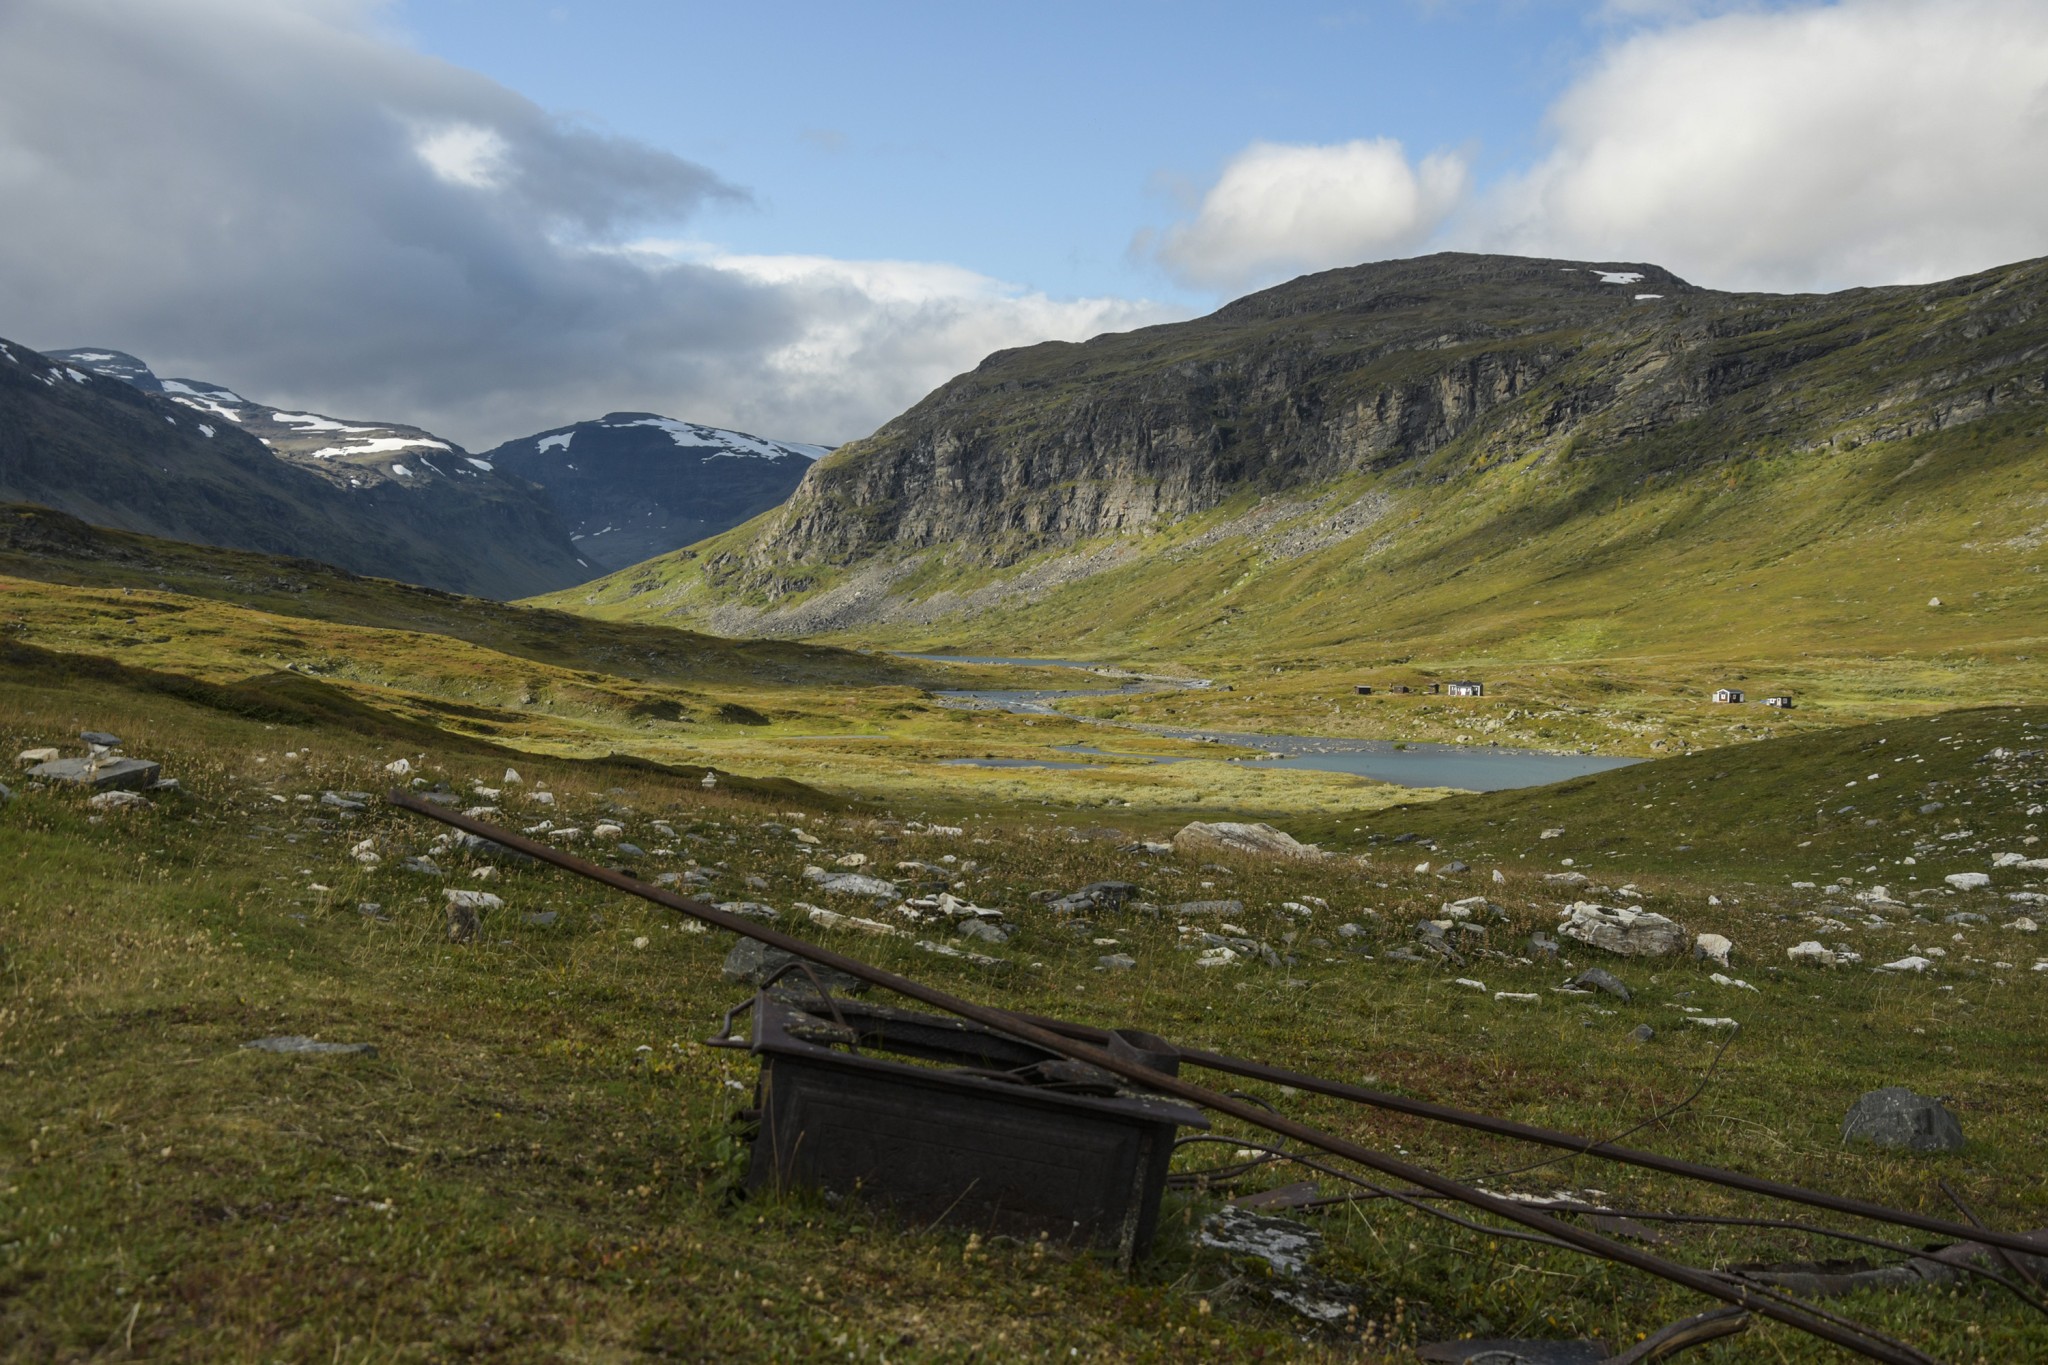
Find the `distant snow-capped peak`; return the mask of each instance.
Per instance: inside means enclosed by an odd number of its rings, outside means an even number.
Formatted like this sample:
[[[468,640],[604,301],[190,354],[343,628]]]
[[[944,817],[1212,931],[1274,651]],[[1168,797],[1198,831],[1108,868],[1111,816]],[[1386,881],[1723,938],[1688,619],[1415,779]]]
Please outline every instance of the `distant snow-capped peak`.
[[[682,421],[653,414],[614,413],[598,420],[543,434],[535,439],[535,452],[569,451],[578,432],[587,429],[618,430],[646,426],[664,431],[677,447],[714,452],[707,458],[746,458],[778,460],[794,457],[814,462],[829,452],[829,447],[799,443],[774,441],[741,432]]]

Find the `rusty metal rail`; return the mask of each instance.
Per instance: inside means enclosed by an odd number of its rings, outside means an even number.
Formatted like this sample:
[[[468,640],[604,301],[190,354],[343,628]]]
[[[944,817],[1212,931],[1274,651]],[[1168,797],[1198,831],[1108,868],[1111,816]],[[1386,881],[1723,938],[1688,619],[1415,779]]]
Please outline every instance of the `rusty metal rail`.
[[[1046,1026],[1053,1023],[972,1002],[755,922],[721,911],[708,902],[679,896],[510,831],[491,826],[395,789],[387,796],[392,804],[735,934],[750,938],[1125,1078],[1153,1092],[1172,1096],[1331,1154],[1544,1235],[1584,1253],[1647,1273],[1702,1294],[1744,1308],[1888,1365],[1936,1365],[1933,1359],[1906,1343],[1837,1318],[1832,1314],[1623,1244],[1558,1219],[1242,1100],[1140,1065],[1093,1043]],[[1993,1235],[1975,1228],[1965,1230],[1974,1241],[1993,1242]],[[2039,1247],[2020,1244],[2019,1250],[2038,1251]]]

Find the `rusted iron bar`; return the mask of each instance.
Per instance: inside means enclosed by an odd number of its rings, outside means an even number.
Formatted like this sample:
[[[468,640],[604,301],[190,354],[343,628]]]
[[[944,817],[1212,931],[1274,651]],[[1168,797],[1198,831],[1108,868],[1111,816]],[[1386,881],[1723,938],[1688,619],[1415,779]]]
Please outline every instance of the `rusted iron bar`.
[[[1452,1125],[1557,1148],[1840,1213],[2032,1255],[2042,1254],[2042,1245],[2026,1237],[1815,1190],[1501,1118],[1306,1074],[1220,1053],[1181,1047],[1178,1053],[1184,1062],[1219,1072],[1293,1088]],[[1092,1043],[1108,1036],[1104,1030],[1027,1014],[1019,1016],[1035,1024]]]
[[[393,804],[735,934],[762,942],[1124,1078],[1154,1093],[1175,1097],[1324,1151],[1546,1235],[1590,1255],[1622,1264],[1716,1299],[1748,1309],[1887,1365],[1936,1365],[1932,1358],[1906,1345],[1842,1324],[1710,1273],[1643,1252],[1282,1115],[1125,1059],[1100,1046],[1057,1032],[1018,1014],[978,1004],[719,909],[710,903],[676,895],[507,830],[503,830],[394,789],[387,796]]]

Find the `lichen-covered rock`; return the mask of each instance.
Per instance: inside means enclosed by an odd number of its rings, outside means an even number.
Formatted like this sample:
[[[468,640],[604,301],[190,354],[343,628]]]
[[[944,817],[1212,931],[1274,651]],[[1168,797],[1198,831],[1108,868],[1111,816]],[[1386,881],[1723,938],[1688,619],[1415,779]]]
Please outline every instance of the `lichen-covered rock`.
[[[1267,824],[1231,822],[1193,822],[1182,828],[1174,837],[1173,848],[1181,854],[1211,854],[1219,852],[1300,859],[1317,859],[1327,856],[1317,847],[1300,843],[1291,836]]]
[[[1686,931],[1672,920],[1660,914],[1631,907],[1604,907],[1588,902],[1578,902],[1571,905],[1559,928],[1560,935],[1622,956],[1647,957],[1674,955],[1684,951],[1688,941]]]

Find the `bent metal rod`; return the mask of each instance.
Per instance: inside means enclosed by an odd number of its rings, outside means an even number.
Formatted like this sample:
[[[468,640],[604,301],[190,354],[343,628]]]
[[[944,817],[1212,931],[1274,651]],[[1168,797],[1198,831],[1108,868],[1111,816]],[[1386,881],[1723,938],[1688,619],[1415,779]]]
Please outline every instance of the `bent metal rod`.
[[[1150,1091],[1172,1096],[1308,1145],[1527,1228],[1593,1256],[1619,1263],[1768,1317],[1888,1365],[1935,1365],[1931,1358],[1905,1344],[1812,1315],[1792,1303],[1750,1292],[1748,1287],[1629,1246],[1260,1107],[1121,1058],[1096,1045],[1066,1035],[1017,1014],[972,1002],[719,909],[705,901],[679,896],[523,836],[453,812],[394,788],[387,796],[390,803],[735,934],[755,940],[1132,1081]],[[1964,1236],[1982,1242],[1994,1241],[1986,1231],[1969,1227]],[[2040,1247],[2019,1242],[2017,1249],[2037,1253]]]

